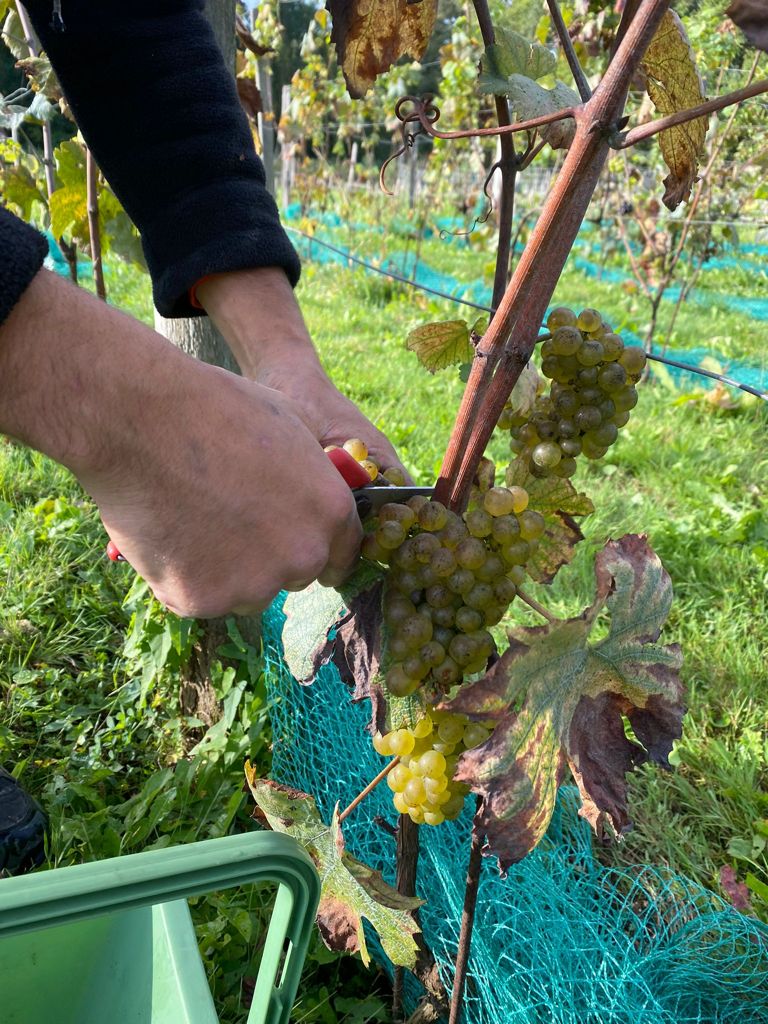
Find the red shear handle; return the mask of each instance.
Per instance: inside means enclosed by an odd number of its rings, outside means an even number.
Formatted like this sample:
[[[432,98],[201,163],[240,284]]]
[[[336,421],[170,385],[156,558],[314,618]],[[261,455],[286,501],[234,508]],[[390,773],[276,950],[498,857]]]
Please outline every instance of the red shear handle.
[[[335,448],[325,453],[350,488],[354,490],[370,484],[371,479],[367,471],[343,448]],[[111,539],[107,544],[106,551],[107,557],[111,560],[117,562],[126,560],[114,543]]]

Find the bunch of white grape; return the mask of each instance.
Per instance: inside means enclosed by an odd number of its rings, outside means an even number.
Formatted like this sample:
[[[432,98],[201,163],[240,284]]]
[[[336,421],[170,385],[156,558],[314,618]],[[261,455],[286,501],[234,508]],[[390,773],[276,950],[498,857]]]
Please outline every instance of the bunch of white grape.
[[[617,438],[619,429],[626,424],[638,399],[636,387],[646,365],[646,353],[638,346],[627,347],[595,309],[586,309],[577,315],[571,308],[559,307],[550,313],[546,324],[552,335],[541,346],[541,371],[552,382],[548,396],[538,396],[531,415],[517,416],[506,410],[502,415],[504,425],[508,425],[511,433],[510,448],[535,476],[571,477],[576,469],[576,457],[581,454],[591,459],[600,459]]]
[[[465,676],[484,671],[496,645],[488,629],[501,620],[525,578],[525,567],[546,527],[543,516],[528,508],[528,492],[520,487],[493,486],[482,493],[482,503],[460,516],[436,501],[417,495],[404,504],[384,504],[362,546],[364,557],[390,566],[385,583],[383,610],[388,639],[389,667],[385,677],[387,690],[396,697],[408,696],[423,687],[428,693],[445,693]]]
[[[417,824],[439,825],[445,820],[455,819],[461,812],[469,788],[453,779],[459,757],[465,750],[478,746],[489,738],[490,732],[485,726],[469,721],[466,717],[428,707],[426,713],[413,727],[394,730],[384,735],[378,733],[373,740],[374,747],[380,755],[398,757],[399,761],[388,774],[387,782],[393,793],[393,803],[399,813],[408,815]]]

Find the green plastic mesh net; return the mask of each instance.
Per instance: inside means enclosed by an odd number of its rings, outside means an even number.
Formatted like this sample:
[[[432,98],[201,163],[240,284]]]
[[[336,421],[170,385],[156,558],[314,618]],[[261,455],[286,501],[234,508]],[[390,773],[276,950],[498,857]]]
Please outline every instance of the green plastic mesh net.
[[[768,1023],[768,926],[735,911],[716,895],[682,876],[648,865],[613,870],[595,860],[589,826],[578,816],[576,788],[563,787],[548,835],[535,851],[500,878],[495,861],[484,861],[469,970],[465,1020],[474,1024],[760,1024]],[[368,702],[354,705],[334,666],[325,666],[311,686],[300,686],[288,672],[282,657],[282,600],[277,600],[264,618],[264,634],[274,733],[273,778],[313,795],[326,822],[338,800],[345,807],[381,768],[365,728],[370,717]],[[461,917],[473,800],[468,799],[463,817],[435,828],[422,827],[418,895],[426,901],[420,922],[449,991]],[[387,786],[380,786],[348,817],[343,829],[349,851],[394,881],[395,840],[381,822],[394,826],[397,818]],[[409,975],[405,996],[412,1012],[423,992]],[[370,946],[381,965],[391,970],[385,954],[370,935]]]

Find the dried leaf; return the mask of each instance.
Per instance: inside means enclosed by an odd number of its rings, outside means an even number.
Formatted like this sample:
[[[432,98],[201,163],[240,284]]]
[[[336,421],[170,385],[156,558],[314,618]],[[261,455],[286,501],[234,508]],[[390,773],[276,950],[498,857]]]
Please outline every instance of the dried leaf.
[[[558,59],[553,52],[537,42],[530,42],[517,32],[500,29],[495,31],[496,42],[486,48],[482,63],[478,84],[481,91],[503,96],[507,92],[509,76],[516,74],[536,80],[554,71]]]
[[[632,535],[608,543],[596,558],[596,600],[581,616],[550,626],[513,630],[509,648],[485,677],[463,688],[445,707],[477,719],[498,722],[490,740],[462,756],[456,775],[484,798],[475,828],[487,835],[489,850],[497,856],[503,869],[525,856],[542,839],[551,817],[557,786],[566,762],[570,767],[582,794],[582,813],[600,834],[607,820],[619,834],[629,826],[625,772],[646,759],[666,766],[674,738],[680,737],[683,712],[679,646],[655,643],[669,612],[673,592],[669,577],[643,537]],[[606,638],[592,645],[589,640],[597,616],[605,607],[610,613],[610,629]],[[626,717],[639,743],[628,737],[623,724]]]
[[[535,582],[550,583],[561,567],[573,560],[576,544],[583,539],[583,534],[573,517],[591,514],[595,510],[591,500],[585,495],[577,492],[569,480],[556,478],[537,478],[531,475],[526,466],[517,458],[508,467],[506,481],[508,486],[516,485],[524,487],[530,495],[530,506],[545,517],[546,528],[537,548],[526,567]]]
[[[407,349],[414,352],[423,366],[432,373],[452,365],[464,363],[472,359],[474,352],[470,339],[470,331],[467,322],[462,320],[426,324],[411,331],[406,340]]]
[[[16,67],[24,72],[32,89],[43,94],[50,102],[57,103],[62,99],[62,92],[55,73],[50,62],[46,56],[42,56],[22,58],[16,62]]]
[[[238,41],[245,49],[253,53],[257,58],[275,52],[274,48],[260,44],[255,39],[244,20],[238,16],[235,21],[235,30]]]
[[[263,110],[263,105],[260,91],[254,80],[248,77],[236,77],[236,83],[238,96],[241,105],[248,116],[254,120],[256,120],[258,116]]]
[[[742,29],[751,45],[768,53],[768,9],[764,0],[734,0],[725,11],[738,27]]]
[[[412,913],[423,904],[421,900],[403,896],[385,882],[381,874],[346,853],[336,807],[330,826],[323,824],[313,797],[268,780],[257,779],[249,761],[246,765],[246,779],[255,801],[272,829],[290,835],[298,841],[313,860],[321,877],[322,887],[317,919],[323,939],[329,949],[359,954],[367,966],[370,960],[363,929],[363,919],[367,919],[377,932],[383,948],[393,963],[410,969],[416,965],[417,947],[414,938],[420,931]]]
[[[333,17],[331,39],[336,45],[339,60],[350,96],[357,99],[363,97],[378,75],[386,71],[404,55],[419,61],[423,56],[433,29],[437,12],[437,0],[421,0],[417,3],[409,3],[405,0],[327,0],[327,7]]]
[[[702,80],[695,62],[695,58],[683,25],[676,13],[668,11],[664,16],[643,58],[641,66],[647,77],[647,91],[658,113],[662,116],[697,106],[706,100]],[[708,124],[705,116],[660,132],[659,139],[662,154],[670,173],[665,180],[664,204],[671,210],[687,199],[697,178],[698,162],[703,150]]]
[[[541,378],[533,362],[529,362],[524,367],[511,393],[508,404],[516,415],[527,417],[533,410]]]

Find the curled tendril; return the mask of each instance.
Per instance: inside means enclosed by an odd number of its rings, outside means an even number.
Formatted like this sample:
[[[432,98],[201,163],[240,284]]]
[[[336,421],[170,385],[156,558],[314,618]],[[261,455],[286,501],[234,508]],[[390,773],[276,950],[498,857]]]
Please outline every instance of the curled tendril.
[[[415,96],[407,95],[399,99],[395,107],[395,115],[401,123],[401,128],[403,144],[385,160],[380,169],[379,184],[382,191],[386,194],[392,196],[393,192],[387,188],[385,181],[385,172],[389,165],[414,146],[416,136],[428,134],[425,130],[424,124],[434,124],[440,117],[440,109],[431,102],[431,97],[420,98]],[[412,104],[412,110],[404,112],[405,104]]]

